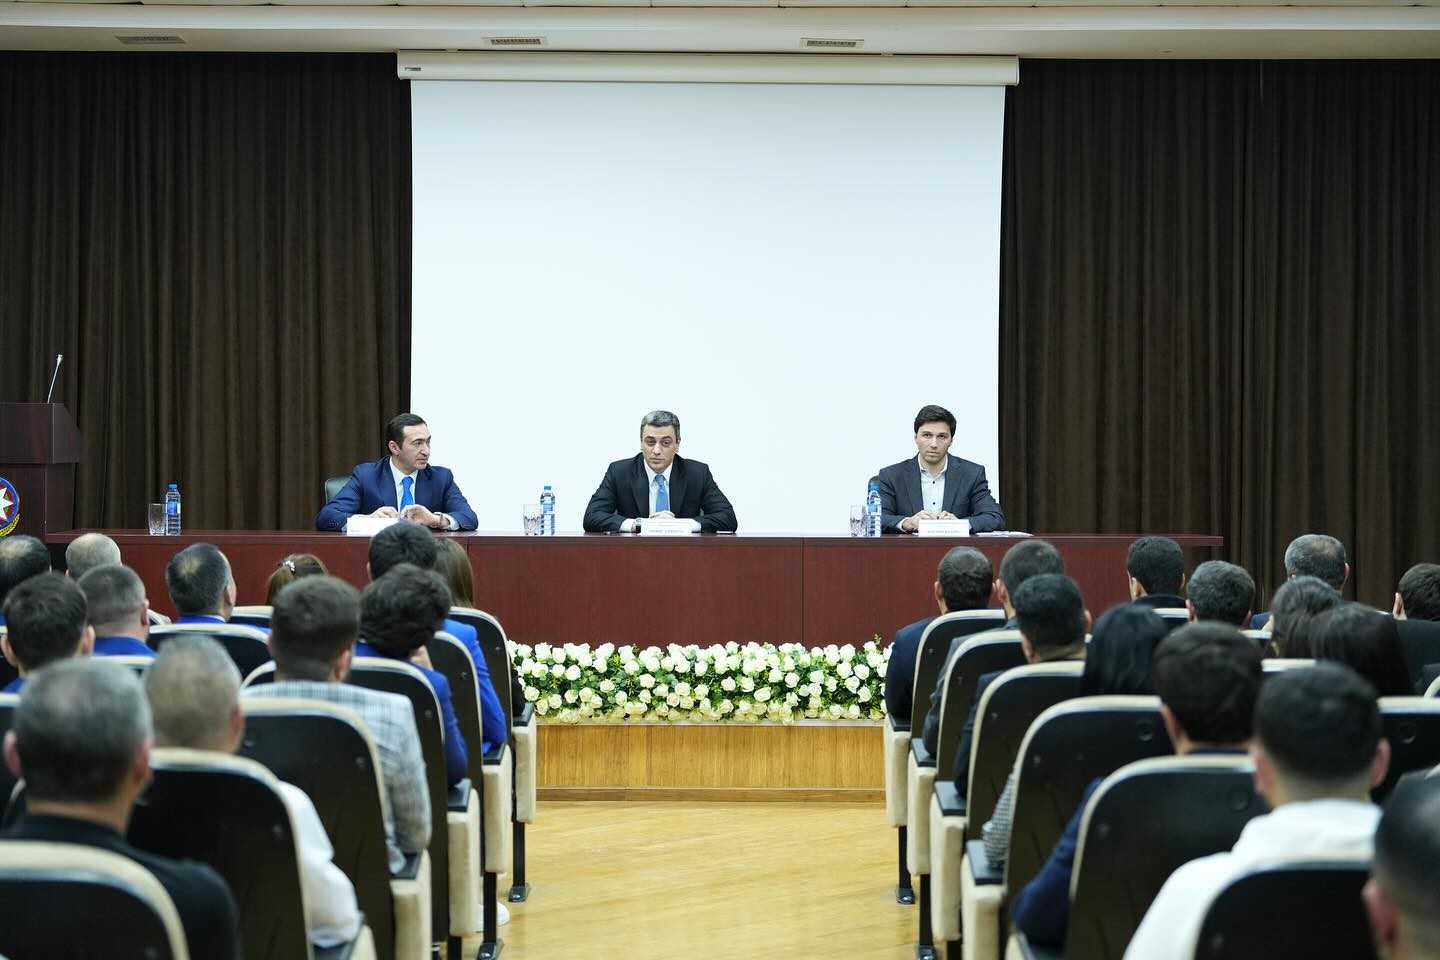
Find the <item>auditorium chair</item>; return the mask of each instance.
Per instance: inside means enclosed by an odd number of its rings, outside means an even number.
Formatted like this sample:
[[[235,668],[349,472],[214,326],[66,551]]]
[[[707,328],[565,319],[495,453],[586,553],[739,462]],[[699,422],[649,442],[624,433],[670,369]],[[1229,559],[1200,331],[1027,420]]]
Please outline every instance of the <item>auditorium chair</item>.
[[[1385,778],[1372,791],[1372,797],[1377,804],[1383,804],[1404,774],[1416,771],[1427,770],[1440,765],[1440,701],[1419,697],[1385,697],[1379,699],[1382,730],[1390,746],[1391,755]]]
[[[335,849],[334,863],[350,878],[373,938],[378,960],[430,960],[431,923],[430,862],[427,852],[409,856],[400,876],[390,877],[382,811],[382,784],[377,750],[362,720],[354,712],[326,702],[285,698],[242,698],[247,725],[239,754],[262,763],[277,777],[304,790],[310,797]],[[273,666],[247,680],[247,685],[273,681]]]
[[[1440,672],[1440,622],[1407,619],[1396,621],[1397,631],[1412,679],[1418,692],[1424,692],[1429,684],[1425,677]]]
[[[486,660],[487,669],[504,714],[510,722],[508,769],[504,774],[511,796],[506,815],[511,824],[509,837],[502,841],[486,828],[486,863],[506,863],[512,871],[512,882],[506,898],[511,902],[524,902],[530,893],[525,866],[526,824],[534,823],[537,803],[537,767],[538,721],[532,704],[514,697],[513,657],[508,639],[498,619],[481,610],[465,607],[452,607],[450,618],[473,627]],[[498,758],[486,757],[486,766],[494,766]],[[491,822],[491,814],[486,812],[486,824]],[[486,798],[491,795],[487,785]]]
[[[19,701],[19,694],[0,694],[0,742],[3,742],[4,736],[12,727],[14,713]],[[0,762],[0,812],[8,806],[9,800],[17,782],[7,763]]]
[[[1313,666],[1316,661],[1312,658],[1288,658],[1268,657],[1262,659],[1262,670],[1264,674],[1274,673],[1286,670]]]
[[[269,631],[272,613],[272,607],[268,605],[253,605],[251,606],[238,606],[234,608],[227,622],[232,625],[244,626]]]
[[[147,612],[147,619],[150,626],[159,626],[168,625],[172,622],[170,618],[150,608]]]
[[[1172,631],[1186,625],[1189,621],[1189,612],[1187,607],[1172,607],[1168,608],[1154,608],[1154,612],[1164,620],[1168,630]]]
[[[1369,860],[1296,860],[1267,865],[1250,871],[1232,881],[1209,902],[1195,943],[1179,945],[1193,950],[1194,960],[1224,960],[1253,957],[1268,960],[1315,960],[1323,957],[1350,960],[1374,960],[1376,954],[1361,894],[1369,874]]]
[[[477,861],[479,845],[479,806],[468,778],[463,778],[453,787],[447,786],[442,708],[431,685],[414,665],[394,659],[367,657],[353,658],[348,683],[405,697],[412,705],[427,777],[432,827],[430,845],[432,942],[447,944],[447,953],[453,960],[459,955],[461,937],[479,930],[476,908],[479,900]],[[452,869],[451,851],[459,852],[457,869]]]
[[[313,948],[305,910],[295,829],[273,773],[253,760],[207,751],[161,748],[151,754],[152,781],[133,809],[127,839],[140,849],[171,858],[196,860],[215,868],[231,890],[238,908],[239,929],[247,960],[364,960],[375,957],[374,941],[364,925],[354,941],[326,949]]]
[[[343,476],[328,477],[323,483],[322,490],[323,496],[322,505],[327,504],[337,497],[351,478],[347,475]]]
[[[427,647],[433,668],[445,675],[450,684],[453,704],[460,729],[471,747],[468,752],[469,775],[472,785],[479,783],[479,850],[467,850],[472,870],[482,877],[481,906],[484,918],[475,925],[486,932],[486,944],[492,949],[498,949],[496,934],[498,919],[497,899],[499,876],[509,870],[510,851],[507,843],[513,834],[510,819],[514,793],[506,780],[513,764],[505,762],[503,753],[488,758],[479,748],[483,735],[477,678],[469,653],[461,643],[448,633],[439,631]]]
[[[222,646],[236,665],[242,677],[248,677],[257,667],[271,660],[266,634],[252,627],[240,625],[210,623],[178,624],[150,628],[148,644],[158,652],[168,638],[175,636],[196,635],[210,637]]]
[[[155,657],[136,655],[110,655],[99,658],[107,663],[126,667],[142,678],[145,672],[154,662]]]
[[[929,920],[934,938],[953,943],[961,938],[960,915],[960,889],[961,861],[967,840],[980,840],[983,825],[991,818],[1031,723],[1051,705],[1077,697],[1084,664],[1079,661],[1052,661],[1019,666],[1009,669],[985,689],[978,706],[967,779],[967,798],[962,802],[953,780],[936,778],[930,804],[930,865],[932,869],[933,897]],[[947,726],[964,724],[966,716],[947,709],[943,721]]]
[[[1244,629],[1240,631],[1242,635],[1254,641],[1259,648],[1263,651],[1268,651],[1273,635],[1263,630],[1251,629]]]
[[[1151,696],[1104,696],[1073,699],[1049,707],[1036,718],[1025,735],[1015,763],[1016,776],[1008,858],[1001,871],[989,863],[981,840],[968,840],[960,872],[963,960],[996,960],[1002,941],[1002,908],[1008,891],[1018,891],[1035,876],[1057,843],[1091,780],[1107,776],[1131,761],[1173,753],[1160,716],[1158,698]]]
[[[907,736],[909,750],[897,755],[905,758],[904,800],[906,821],[898,826],[903,847],[900,870],[903,880],[908,883],[911,873],[919,878],[920,904],[917,926],[920,953],[925,956],[933,951],[928,920],[930,883],[928,822],[930,794],[936,771],[935,759],[924,745],[922,731],[932,694],[939,680],[954,640],[994,629],[1004,624],[1004,610],[982,609],[946,613],[934,619],[924,630],[917,646],[912,691],[912,722],[908,733],[891,737],[887,723],[885,745],[886,756],[887,802],[891,792],[892,770],[898,773],[900,761],[894,751]],[[903,903],[913,902],[913,893],[906,900],[903,888],[897,891],[897,899]]]
[[[1063,953],[1059,947],[1033,945],[1018,931],[1011,940],[1022,957],[1032,960],[1120,960],[1148,907],[1172,872],[1190,860],[1231,849],[1245,824],[1266,809],[1265,801],[1253,791],[1253,765],[1246,755],[1191,755],[1182,757],[1158,757],[1130,763],[1110,775],[1092,797],[1083,817],[1071,885],[1071,912]]]
[[[0,841],[0,955],[16,959],[102,957],[108,960],[189,960],[183,927],[171,898],[151,872],[126,857],[90,846],[22,841]]]

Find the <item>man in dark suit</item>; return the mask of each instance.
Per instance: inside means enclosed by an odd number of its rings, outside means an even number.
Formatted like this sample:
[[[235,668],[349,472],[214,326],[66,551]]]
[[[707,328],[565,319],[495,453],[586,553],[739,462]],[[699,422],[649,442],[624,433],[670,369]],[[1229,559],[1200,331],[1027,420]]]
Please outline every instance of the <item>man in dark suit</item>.
[[[1126,564],[1129,590],[1133,602],[1156,609],[1185,609],[1186,601],[1181,593],[1185,583],[1183,550],[1173,539],[1160,536],[1150,536],[1138,539],[1132,543],[1128,551]]]
[[[133,805],[150,780],[151,714],[139,681],[128,668],[85,657],[54,664],[39,671],[25,689],[4,742],[4,757],[13,772],[26,781],[27,810],[0,838],[85,845],[124,856],[148,870],[168,893],[180,918],[191,957],[224,960],[240,957],[236,906],[224,881],[209,866],[166,858],[134,848],[124,840]]]
[[[1287,547],[1283,560],[1287,578],[1292,580],[1300,576],[1315,576],[1329,584],[1338,594],[1342,591],[1350,572],[1343,543],[1334,537],[1323,534],[1305,534],[1294,539]],[[1267,612],[1255,613],[1249,624],[1252,629],[1264,629],[1271,615]]]
[[[30,676],[55,661],[76,657],[89,657],[93,646],[94,631],[88,624],[88,608],[85,596],[80,587],[60,573],[47,572],[26,580],[9,593],[3,606],[8,622],[8,632],[0,636],[0,647],[7,662],[16,669],[17,675],[0,693],[21,693]]]
[[[969,518],[971,532],[976,533],[1004,530],[1006,524],[1002,511],[990,493],[983,466],[948,454],[953,438],[957,420],[947,409],[936,405],[926,405],[916,416],[914,426],[918,457],[885,467],[877,474],[881,499],[882,529],[886,532],[916,533],[919,520]]]
[[[645,415],[641,423],[641,454],[611,463],[586,508],[583,525],[586,532],[634,532],[647,519],[689,519],[694,532],[735,532],[738,523],[731,504],[718,487],[707,464],[679,457],[680,422],[674,413],[658,409]]]
[[[431,435],[424,420],[412,413],[403,413],[390,420],[386,431],[388,455],[375,462],[357,465],[348,481],[338,494],[321,509],[314,522],[318,530],[343,530],[351,516],[398,517],[440,530],[474,530],[479,521],[448,469],[429,465]]]

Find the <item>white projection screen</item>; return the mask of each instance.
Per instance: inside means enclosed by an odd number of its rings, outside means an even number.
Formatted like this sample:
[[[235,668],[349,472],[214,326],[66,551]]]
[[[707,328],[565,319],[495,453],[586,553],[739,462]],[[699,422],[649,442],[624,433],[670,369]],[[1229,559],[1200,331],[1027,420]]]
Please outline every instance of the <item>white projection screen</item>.
[[[998,289],[1003,86],[451,81],[412,82],[414,168],[412,409],[426,418],[434,435],[433,461],[453,469],[484,530],[519,532],[522,504],[536,502],[543,483],[556,487],[559,531],[580,531],[585,506],[610,461],[638,453],[641,415],[655,407],[674,411],[682,422],[681,456],[706,461],[736,509],[740,533],[845,533],[849,506],[863,501],[867,480],[883,466],[916,455],[911,422],[921,405],[939,402],[960,419],[952,453],[983,463],[998,498]]]

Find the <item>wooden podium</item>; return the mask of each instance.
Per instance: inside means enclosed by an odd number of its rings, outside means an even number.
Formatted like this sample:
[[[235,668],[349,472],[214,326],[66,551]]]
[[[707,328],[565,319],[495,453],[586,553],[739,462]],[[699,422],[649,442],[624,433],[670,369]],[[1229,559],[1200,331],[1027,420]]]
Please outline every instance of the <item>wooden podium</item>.
[[[72,416],[62,403],[0,403],[0,475],[14,487],[19,499],[19,521],[12,533],[32,535],[44,541],[47,535],[74,528],[75,465],[80,460],[80,435]],[[0,524],[2,530],[13,517],[14,507],[0,507],[5,512]]]

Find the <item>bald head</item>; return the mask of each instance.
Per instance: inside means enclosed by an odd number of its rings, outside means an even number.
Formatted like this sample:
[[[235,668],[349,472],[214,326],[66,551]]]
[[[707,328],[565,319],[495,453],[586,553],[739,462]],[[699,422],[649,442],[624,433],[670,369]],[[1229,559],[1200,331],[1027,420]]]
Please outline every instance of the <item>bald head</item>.
[[[156,745],[232,752],[238,739],[237,718],[241,680],[237,667],[219,644],[208,636],[187,636],[170,638],[145,674],[145,690],[151,706]]]

